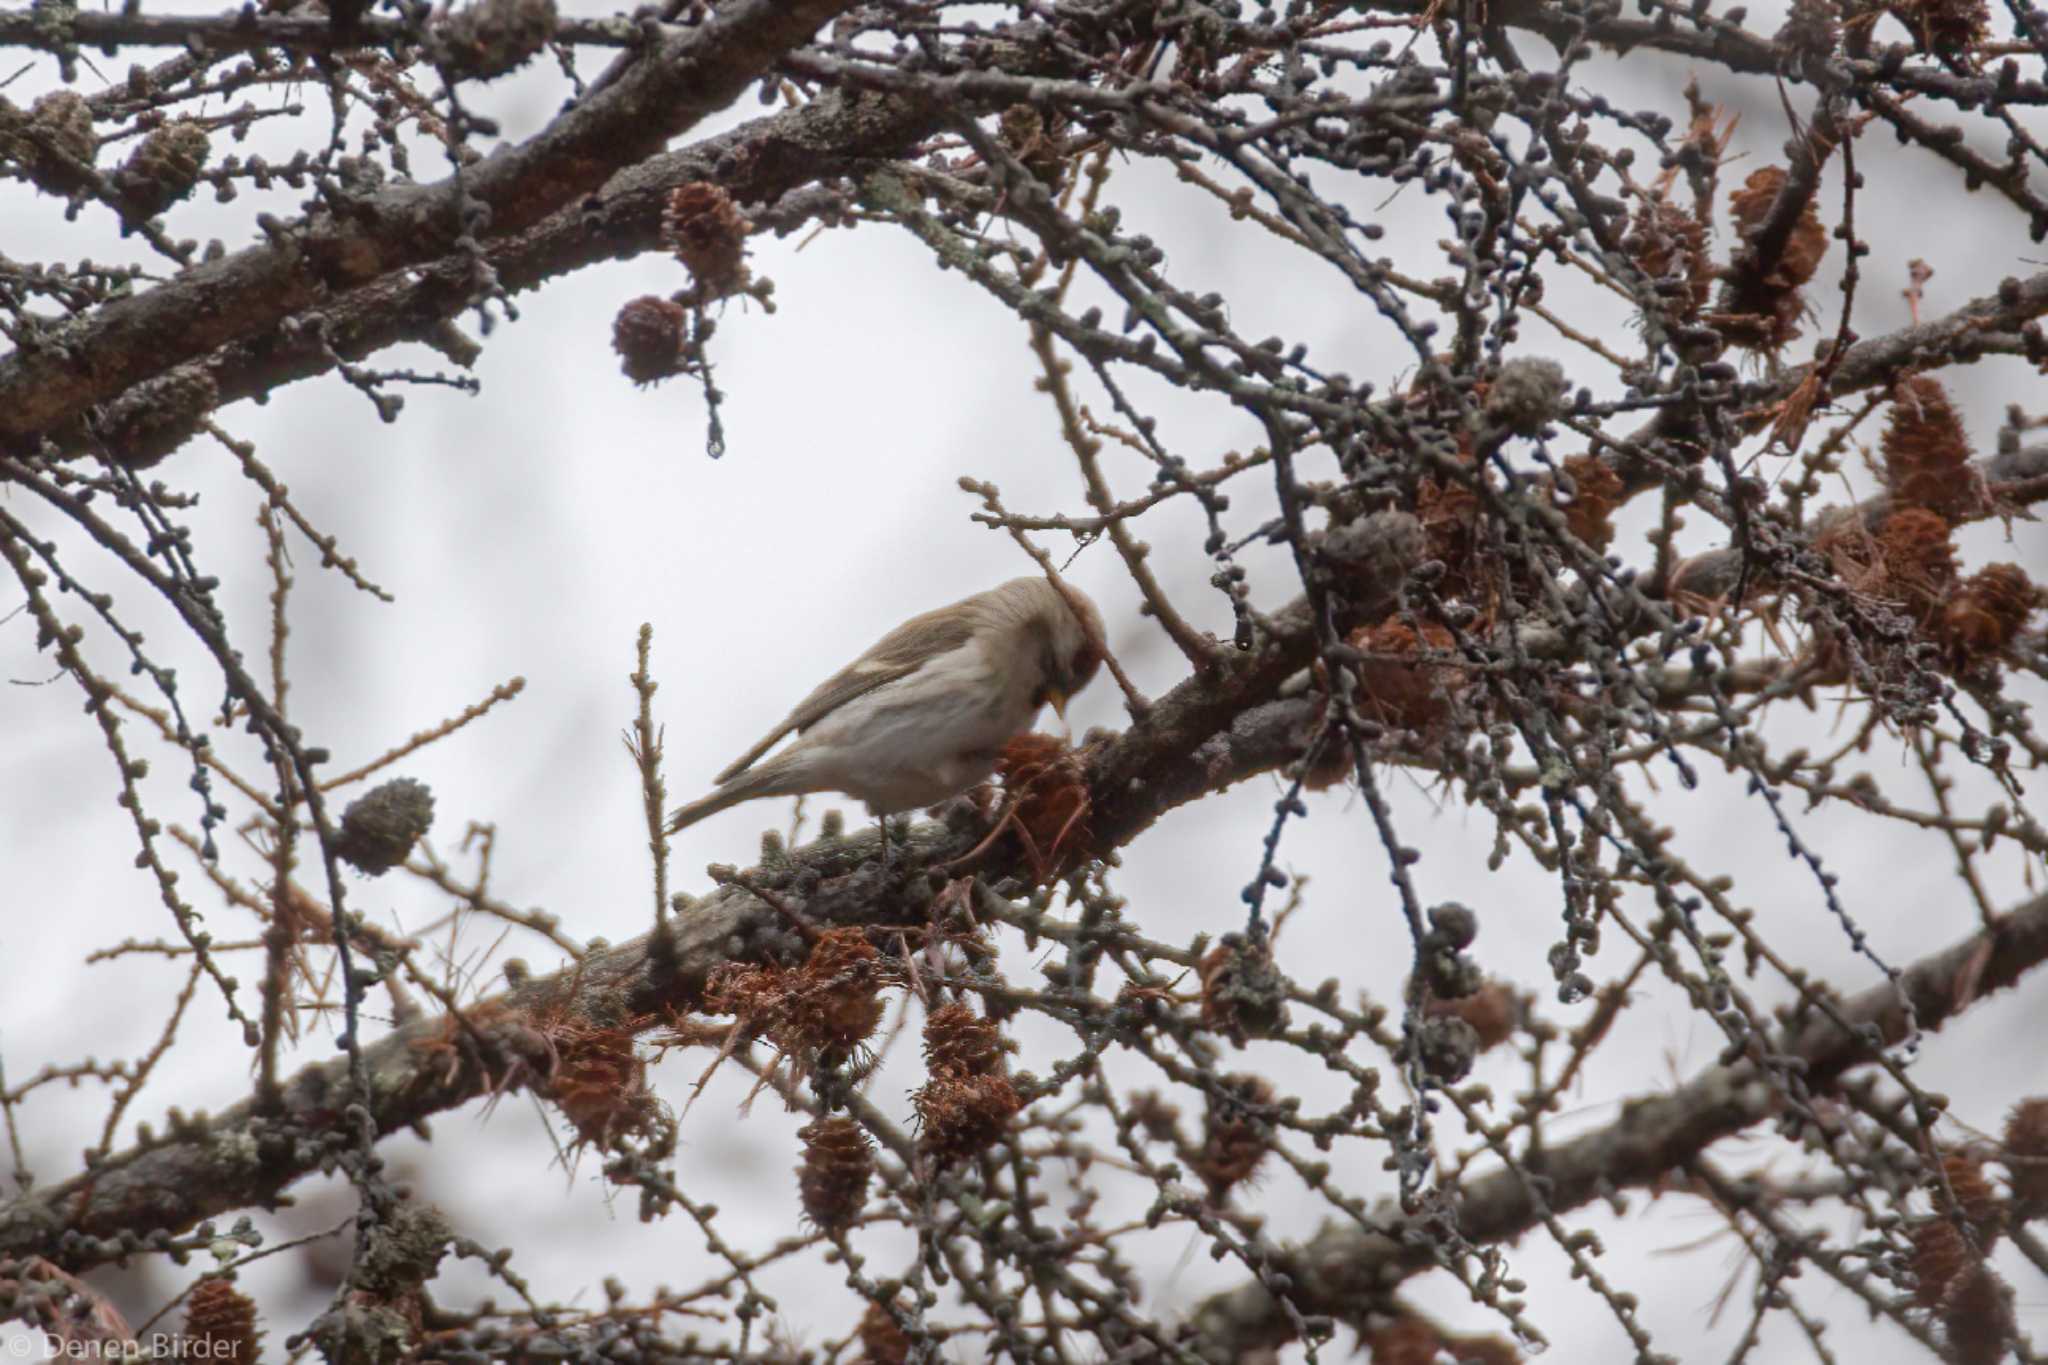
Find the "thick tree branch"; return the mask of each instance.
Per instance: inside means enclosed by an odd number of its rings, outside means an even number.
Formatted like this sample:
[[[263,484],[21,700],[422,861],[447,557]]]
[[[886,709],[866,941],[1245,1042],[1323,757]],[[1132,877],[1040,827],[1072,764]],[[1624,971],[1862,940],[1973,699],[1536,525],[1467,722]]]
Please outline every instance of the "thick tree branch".
[[[2048,270],[2023,278],[2007,278],[1995,294],[1973,300],[1945,316],[1851,345],[1830,380],[1827,397],[1834,398],[1887,383],[1905,374],[1973,360],[1988,354],[2027,354],[2028,347],[2022,332],[2024,325],[2048,314]],[[1811,365],[1786,371],[1774,387],[1778,397],[1789,395],[1810,371]]]
[[[852,170],[863,161],[899,156],[936,130],[945,112],[916,98],[862,98],[829,91],[815,100],[627,167],[597,192],[519,233],[484,242],[483,260],[501,287],[512,294],[535,290],[563,275],[609,259],[626,259],[658,248],[664,202],[670,190],[689,181],[716,180],[738,204],[770,203],[793,190]],[[285,384],[329,373],[336,357],[357,361],[401,342],[436,344],[436,334],[477,300],[477,265],[464,256],[449,256],[420,268],[392,273],[272,327],[221,346],[204,359],[222,404],[271,394]],[[82,433],[57,441],[59,451],[74,454],[82,445]],[[593,355],[602,352],[606,338],[592,337]]]
[[[1523,1157],[1521,1170],[1500,1170],[1465,1183],[1456,1198],[1458,1228],[1468,1242],[1482,1245],[1509,1241],[1534,1228],[1543,1217],[1583,1206],[1612,1192],[1666,1181],[1715,1142],[1777,1115],[1785,1105],[1785,1080],[1748,1060],[1710,1068],[1674,1092],[1652,1094],[1624,1103],[1619,1119],[1605,1127]],[[1837,1005],[1849,1032],[1816,1009],[1790,1021],[1768,1054],[1799,1075],[1808,1092],[1827,1092],[1846,1071],[1872,1060],[1871,1038],[1896,1039],[1905,1034],[1900,992],[1910,999],[1919,1028],[1933,1032],[1990,993],[2011,986],[2048,958],[2048,895],[2021,904],[1991,926],[1913,964],[1897,985],[1883,983]],[[1411,1241],[1407,1221],[1389,1202],[1380,1231],[1332,1222],[1285,1259],[1297,1315],[1325,1314],[1356,1322],[1402,1280],[1434,1265],[1435,1235],[1417,1227]],[[1295,1318],[1255,1281],[1205,1300],[1191,1316],[1205,1356],[1232,1362],[1291,1339]]]
[[[1825,391],[1816,397],[1816,407],[1854,393],[1887,385],[1907,375],[1972,361],[1993,354],[2032,355],[2040,341],[2029,341],[2029,325],[2048,315],[2048,270],[2023,278],[2007,278],[1994,294],[1973,299],[1943,316],[1850,345],[1829,375]],[[1698,456],[1697,412],[1688,406],[1672,406],[1643,424],[1625,443],[1607,442],[1601,457],[1623,481],[1625,492],[1631,496],[1662,486],[1668,471],[1642,454],[1646,448],[1662,449],[1672,464],[1681,466]],[[1816,360],[1785,370],[1768,383],[1745,387],[1740,395],[1747,411],[1742,424],[1752,432],[1765,430],[1776,418],[1781,407],[1825,360]]]
[[[42,9],[0,11],[0,46],[61,53],[79,48],[202,47],[221,52],[275,49],[303,52],[326,52],[341,48],[384,48],[413,39],[412,25],[376,16],[359,16],[344,38],[324,14],[261,14],[247,7],[216,15],[147,14],[139,12],[77,10],[59,18]],[[554,41],[583,46],[628,47],[642,40],[645,31],[629,20],[616,15],[592,19],[564,18],[556,25]]]
[[[801,955],[802,945],[783,912],[730,880],[647,935],[475,1005],[460,1019],[445,1017],[401,1028],[363,1049],[376,1132],[390,1133],[477,1098],[545,1078],[552,1059],[537,1020],[571,1018],[604,1028],[632,1018],[695,1009],[710,971],[725,963]],[[273,1107],[252,1096],[215,1118],[194,1117],[72,1179],[0,1207],[0,1257],[65,1246],[72,1265],[86,1265],[124,1253],[121,1238],[175,1231],[241,1207],[275,1204],[287,1186],[327,1162],[333,1143],[351,1141],[344,1112],[356,1102],[344,1059],[307,1067],[287,1082]],[[1123,845],[1170,809],[1298,757],[1303,739],[1300,705],[1268,704],[1278,684],[1312,657],[1316,640],[1305,603],[1274,615],[1259,646],[1170,691],[1131,730],[1098,745],[1088,769],[1096,839],[1104,849]],[[819,924],[909,925],[925,922],[933,892],[924,872],[968,855],[986,833],[977,819],[920,824],[903,846],[892,841],[887,875],[876,838],[822,839],[790,853],[788,863],[754,869],[743,878]],[[1422,550],[1420,527],[1406,514],[1382,513],[1366,524],[1372,550],[1349,598],[1363,616],[1386,614]],[[1026,871],[1026,856],[998,847],[976,869],[991,884]]]
[[[363,196],[341,213],[324,212],[273,233],[271,242],[192,269],[132,299],[111,302],[0,361],[0,444],[22,445],[143,380],[223,346],[265,332],[290,316],[395,270],[447,257],[469,239],[520,232],[601,186],[620,168],[641,160],[738,97],[782,56],[852,0],[736,0],[697,28],[676,31],[647,52],[622,57],[620,73],[530,139],[432,185],[399,185]]]

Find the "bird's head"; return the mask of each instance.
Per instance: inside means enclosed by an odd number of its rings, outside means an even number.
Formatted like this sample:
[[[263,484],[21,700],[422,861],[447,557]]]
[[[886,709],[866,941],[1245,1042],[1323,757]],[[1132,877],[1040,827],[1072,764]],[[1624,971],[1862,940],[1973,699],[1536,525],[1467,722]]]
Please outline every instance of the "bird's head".
[[[1063,721],[1065,703],[1090,683],[1102,664],[1104,635],[1100,616],[1090,598],[1069,584],[1065,593],[1041,579],[1029,581],[1042,591],[1042,603],[1036,617],[1040,626],[1039,681],[1032,697],[1033,705],[1050,704]]]

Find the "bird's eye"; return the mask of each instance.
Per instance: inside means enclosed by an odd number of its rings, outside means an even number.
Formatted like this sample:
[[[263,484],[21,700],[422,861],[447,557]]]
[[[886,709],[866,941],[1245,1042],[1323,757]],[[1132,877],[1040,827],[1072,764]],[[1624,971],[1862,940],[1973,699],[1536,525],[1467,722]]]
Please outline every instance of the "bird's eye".
[[[1100,663],[1100,654],[1091,644],[1076,650],[1070,661],[1070,673],[1073,678],[1084,681],[1091,678]]]

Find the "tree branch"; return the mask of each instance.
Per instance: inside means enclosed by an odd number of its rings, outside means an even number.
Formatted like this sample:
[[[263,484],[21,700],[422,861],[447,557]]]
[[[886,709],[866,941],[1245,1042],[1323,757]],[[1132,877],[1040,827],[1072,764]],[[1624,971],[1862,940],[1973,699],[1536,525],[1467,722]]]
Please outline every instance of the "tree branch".
[[[561,276],[609,259],[625,259],[657,248],[668,191],[692,181],[715,180],[740,204],[769,203],[806,184],[851,171],[861,162],[900,155],[936,130],[944,111],[910,97],[860,98],[829,91],[808,103],[748,123],[688,147],[649,158],[618,173],[602,189],[519,233],[485,241],[482,260],[508,294],[535,290]],[[221,404],[272,394],[283,385],[328,373],[335,360],[358,361],[399,342],[427,342],[476,300],[477,263],[458,254],[414,270],[394,272],[279,324],[218,347],[202,362],[214,379]],[[54,442],[59,452],[73,455],[84,448],[84,433],[69,431]],[[317,329],[303,324],[313,315],[320,320]]]
[[[274,231],[270,242],[197,267],[133,299],[110,302],[0,360],[0,445],[23,446],[145,379],[271,328],[286,318],[396,270],[445,257],[485,233],[503,237],[529,227],[600,187],[619,169],[657,153],[665,142],[730,104],[792,47],[800,44],[853,0],[735,0],[698,27],[678,31],[644,53],[622,57],[620,73],[528,140],[431,185],[396,185]]]
[[[1784,1081],[1748,1060],[1709,1068],[1674,1092],[1652,1094],[1623,1103],[1620,1119],[1603,1128],[1525,1156],[1520,1170],[1502,1169],[1470,1181],[1455,1193],[1459,1233],[1479,1245],[1513,1240],[1548,1216],[1578,1208],[1621,1188],[1644,1187],[1669,1178],[1714,1143],[1776,1115],[1784,1103]],[[1900,992],[1910,999],[1919,1028],[1930,1033],[1996,990],[2009,987],[2048,958],[2048,894],[2023,903],[1987,928],[1917,962],[1903,974],[1900,984],[1883,983],[1837,1005],[1849,1032],[1816,1009],[1790,1022],[1770,1051],[1813,1092],[1827,1092],[1845,1072],[1872,1059],[1871,1038],[1896,1039],[1905,1033]],[[1292,1315],[1257,1281],[1213,1296],[1190,1316],[1205,1356],[1232,1362],[1291,1339],[1298,1316],[1324,1314],[1356,1322],[1402,1280],[1433,1266],[1437,1235],[1414,1225],[1388,1201],[1379,1230],[1332,1222],[1284,1259],[1292,1284]]]
[[[219,52],[277,49],[300,52],[385,48],[417,39],[414,25],[375,16],[359,16],[344,39],[325,15],[260,14],[250,7],[216,15],[145,14],[140,12],[78,10],[56,20],[43,9],[0,11],[0,45],[61,54],[78,48],[203,47]],[[623,48],[643,41],[645,29],[617,15],[590,19],[564,18],[557,23],[553,41],[575,45]]]
[[[642,937],[484,1001],[465,1012],[403,1027],[361,1049],[376,1132],[387,1134],[478,1098],[546,1079],[553,1057],[537,1020],[569,1018],[606,1029],[633,1018],[695,1009],[710,971],[728,962],[760,962],[803,954],[785,911],[792,906],[814,924],[901,926],[925,923],[933,894],[924,871],[964,857],[987,833],[972,817],[923,823],[883,861],[877,837],[823,838],[722,886]],[[254,1095],[216,1117],[175,1118],[170,1132],[109,1157],[84,1174],[0,1207],[0,1257],[64,1247],[67,1264],[82,1266],[133,1252],[132,1237],[171,1233],[237,1208],[274,1205],[289,1184],[323,1166],[336,1142],[350,1140],[345,1112],[357,1102],[345,1058],[303,1068],[265,1108]],[[1258,647],[1172,689],[1139,723],[1095,749],[1088,770],[1096,840],[1102,849],[1122,846],[1170,809],[1299,757],[1304,739],[1301,705],[1267,704],[1280,683],[1312,658],[1316,641],[1305,602],[1278,612]],[[1423,548],[1420,526],[1406,513],[1380,513],[1364,525],[1371,552],[1351,592],[1356,611],[1374,617],[1388,613]],[[1027,871],[1025,854],[997,847],[976,870],[991,885]],[[741,881],[772,890],[781,909],[740,886]]]

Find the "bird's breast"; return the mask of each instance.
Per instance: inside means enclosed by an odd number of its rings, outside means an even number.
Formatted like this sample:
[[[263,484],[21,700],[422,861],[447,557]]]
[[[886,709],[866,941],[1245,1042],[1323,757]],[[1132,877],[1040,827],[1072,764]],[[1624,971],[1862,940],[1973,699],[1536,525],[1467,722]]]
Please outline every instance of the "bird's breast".
[[[971,644],[931,660],[909,675],[852,700],[821,719],[804,736],[799,746],[807,755],[807,768],[828,788],[845,791],[884,811],[905,810],[942,801],[987,778],[1002,745],[1027,725],[1036,709],[1014,679],[993,668],[982,650]]]

